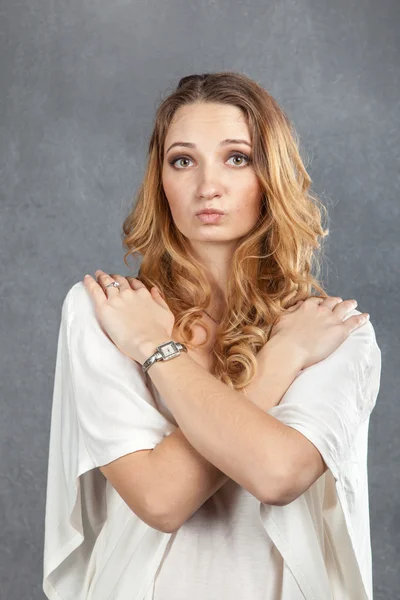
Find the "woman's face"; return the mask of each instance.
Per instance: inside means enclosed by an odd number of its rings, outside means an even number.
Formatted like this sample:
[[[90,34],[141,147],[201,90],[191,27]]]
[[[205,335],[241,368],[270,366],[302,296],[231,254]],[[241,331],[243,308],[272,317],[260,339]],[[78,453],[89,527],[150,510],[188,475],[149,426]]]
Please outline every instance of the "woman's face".
[[[204,243],[207,242],[207,249],[212,252],[213,245],[229,252],[236,247],[238,239],[246,235],[256,224],[260,210],[262,194],[250,160],[252,153],[250,135],[246,120],[241,110],[234,106],[215,103],[197,103],[181,107],[177,110],[168,130],[165,142],[162,175],[163,186],[176,227],[187,238],[200,255],[204,254]],[[195,214],[205,208],[215,208],[225,212],[215,223],[204,223]],[[229,138],[244,141],[227,143],[223,141]]]

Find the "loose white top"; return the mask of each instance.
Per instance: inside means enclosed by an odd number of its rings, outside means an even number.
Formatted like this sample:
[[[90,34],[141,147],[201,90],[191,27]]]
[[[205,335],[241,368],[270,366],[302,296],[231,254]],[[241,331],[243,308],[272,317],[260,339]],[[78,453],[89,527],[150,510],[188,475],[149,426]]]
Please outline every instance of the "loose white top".
[[[136,450],[153,448],[177,428],[177,423],[150,379],[136,362],[121,353],[104,332],[96,319],[91,299],[82,282],[78,282],[69,290],[63,303],[57,350],[50,435],[45,522],[43,590],[49,600],[162,600],[200,600],[226,597],[243,600],[331,600],[335,599],[372,600],[372,574],[368,497],[367,458],[369,420],[379,392],[381,369],[381,353],[371,321],[357,329],[326,359],[300,372],[278,405],[267,413],[303,434],[318,448],[328,467],[327,471],[296,500],[285,506],[263,504],[233,481],[228,481],[174,534],[161,532],[149,526],[136,516],[97,468]],[[354,309],[348,316],[361,313]]]

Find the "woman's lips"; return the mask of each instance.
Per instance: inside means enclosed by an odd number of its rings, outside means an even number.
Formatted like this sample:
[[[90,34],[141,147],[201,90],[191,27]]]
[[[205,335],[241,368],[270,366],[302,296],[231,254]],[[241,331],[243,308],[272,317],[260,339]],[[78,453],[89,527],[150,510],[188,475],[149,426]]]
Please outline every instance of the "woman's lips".
[[[197,214],[197,216],[202,222],[207,223],[212,223],[216,222],[224,216],[223,214],[217,213],[201,213]]]

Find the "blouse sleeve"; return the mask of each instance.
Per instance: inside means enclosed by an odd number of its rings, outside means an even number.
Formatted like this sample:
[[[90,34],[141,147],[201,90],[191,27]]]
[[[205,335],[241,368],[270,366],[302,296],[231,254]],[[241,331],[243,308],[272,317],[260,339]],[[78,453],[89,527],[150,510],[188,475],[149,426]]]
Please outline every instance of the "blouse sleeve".
[[[88,569],[91,551],[105,518],[104,506],[105,478],[97,468],[127,454],[143,449],[152,449],[177,428],[157,408],[153,397],[146,383],[146,377],[139,364],[122,353],[105,334],[97,320],[90,296],[82,282],[78,282],[68,292],[63,303],[57,348],[49,447],[45,521],[43,589],[48,599],[81,598],[89,576]]]
[[[157,409],[152,395],[146,384],[146,377],[138,363],[122,353],[103,331],[95,315],[91,300],[84,285],[77,284],[71,291],[67,299],[69,307],[68,313],[67,340],[71,380],[73,390],[74,404],[82,443],[85,447],[79,457],[81,462],[80,469],[87,466],[96,467],[106,464],[125,454],[141,449],[153,448],[169,433],[175,428]]]
[[[381,362],[381,352],[376,340],[374,327],[368,320],[365,324],[353,331],[335,351],[325,359],[299,372],[279,404],[267,412],[285,424],[297,430],[313,443],[320,452],[336,480],[344,462],[347,458],[361,425],[369,416],[375,406],[380,384]],[[346,318],[361,313],[354,309]]]

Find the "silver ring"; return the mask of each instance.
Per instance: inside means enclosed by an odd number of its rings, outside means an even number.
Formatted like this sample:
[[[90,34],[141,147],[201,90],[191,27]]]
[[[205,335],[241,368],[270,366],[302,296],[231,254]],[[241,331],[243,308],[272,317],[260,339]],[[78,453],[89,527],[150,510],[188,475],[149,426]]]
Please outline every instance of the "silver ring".
[[[115,281],[112,282],[106,285],[104,289],[105,289],[111,286],[116,288],[120,287],[120,283],[119,283]]]

